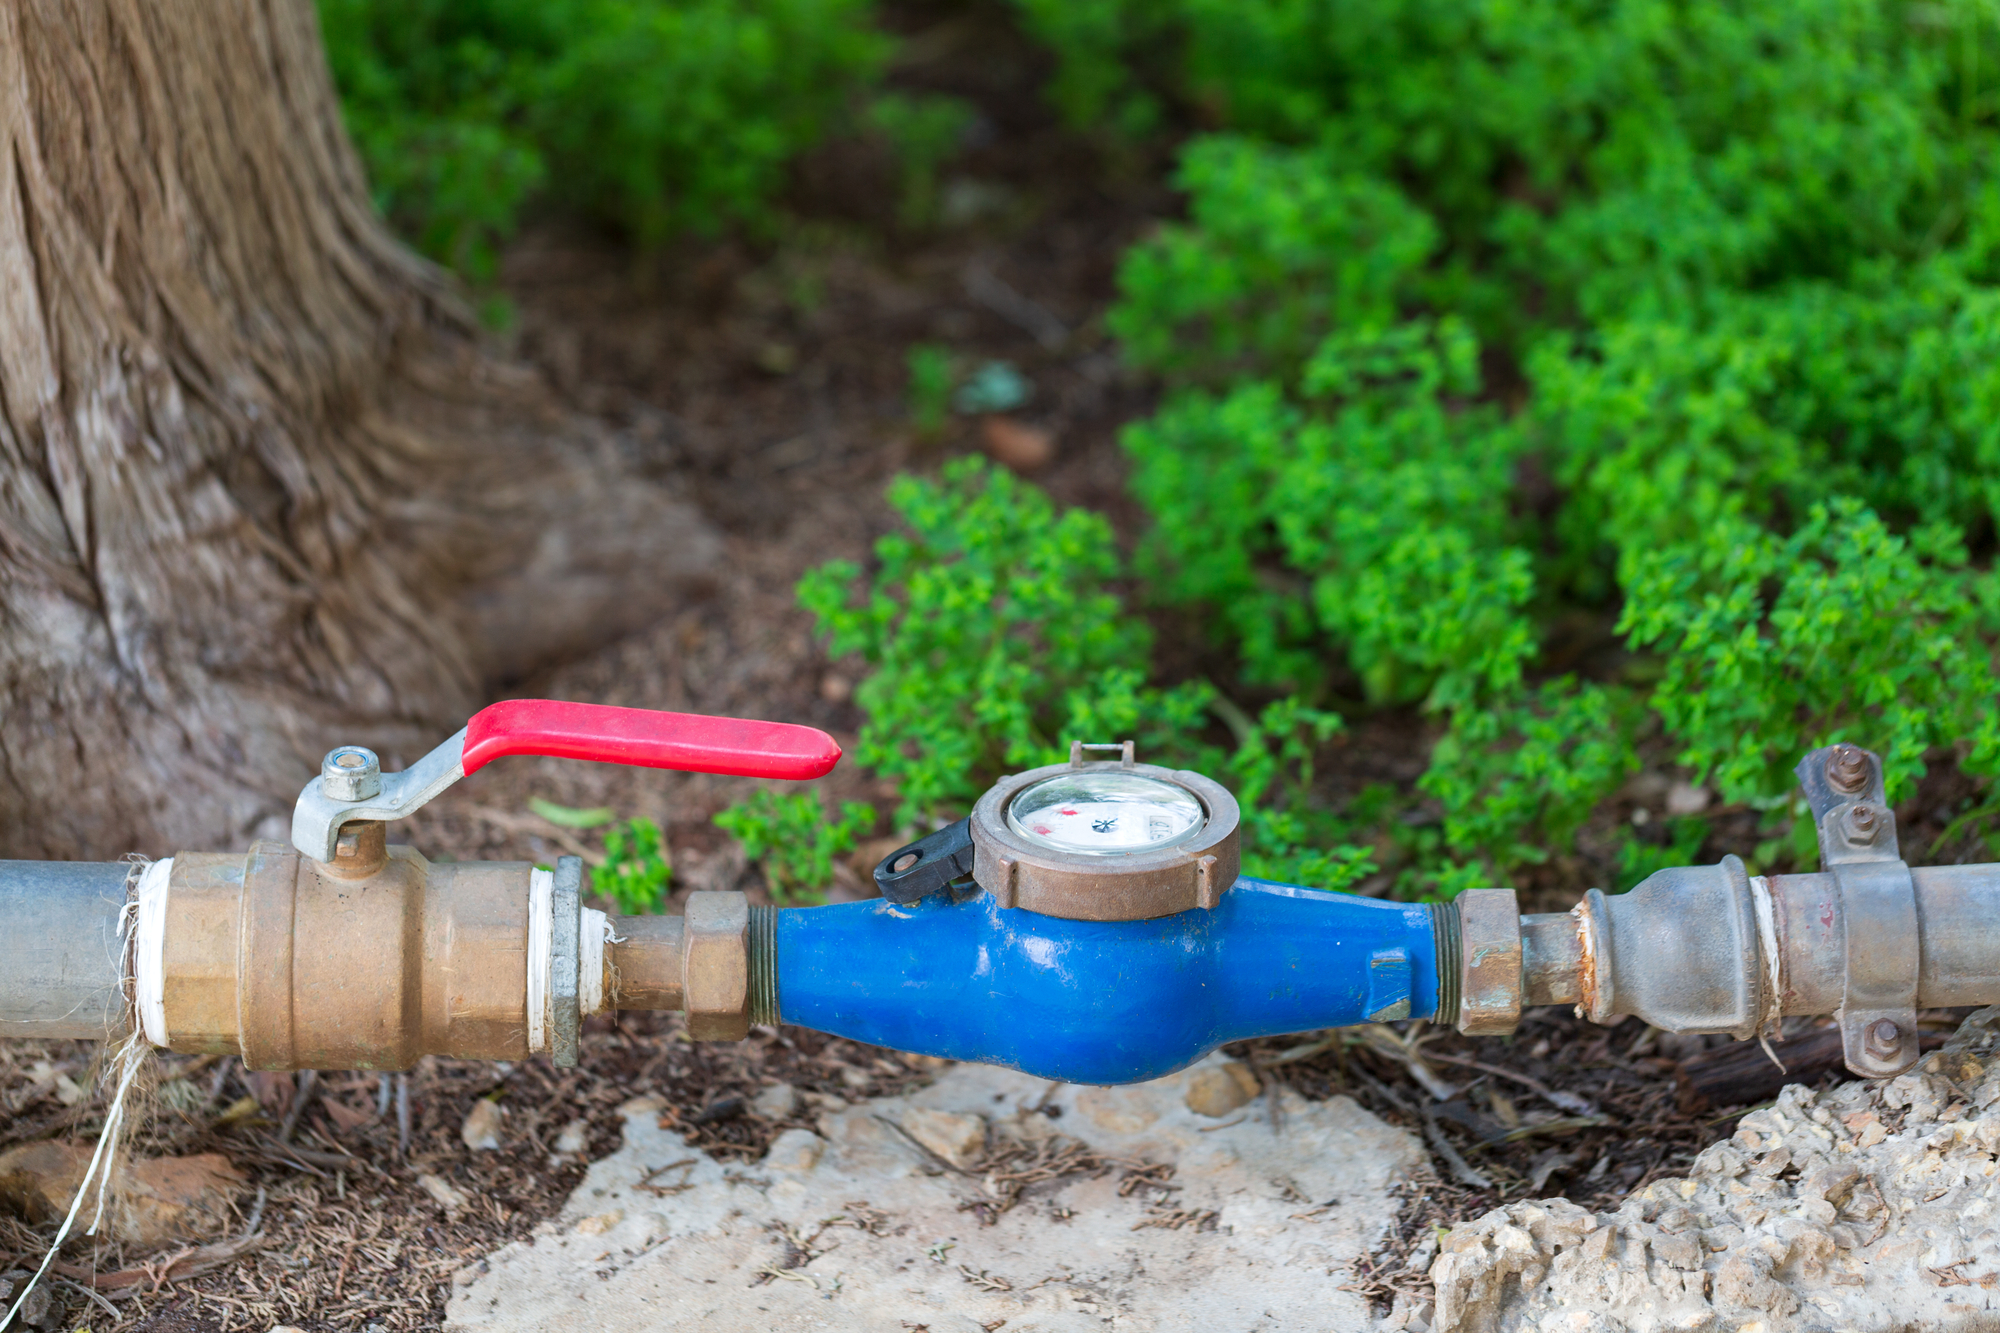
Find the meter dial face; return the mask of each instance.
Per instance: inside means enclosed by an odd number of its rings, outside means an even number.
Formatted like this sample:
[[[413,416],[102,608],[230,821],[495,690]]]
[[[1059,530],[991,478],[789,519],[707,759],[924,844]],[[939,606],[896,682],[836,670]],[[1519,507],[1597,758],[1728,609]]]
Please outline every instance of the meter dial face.
[[[1102,771],[1061,774],[1026,787],[1009,802],[1006,818],[1010,830],[1027,841],[1060,852],[1091,855],[1114,855],[1156,851],[1171,847],[1199,833],[1207,819],[1203,806],[1189,791],[1174,784],[1136,774]]]

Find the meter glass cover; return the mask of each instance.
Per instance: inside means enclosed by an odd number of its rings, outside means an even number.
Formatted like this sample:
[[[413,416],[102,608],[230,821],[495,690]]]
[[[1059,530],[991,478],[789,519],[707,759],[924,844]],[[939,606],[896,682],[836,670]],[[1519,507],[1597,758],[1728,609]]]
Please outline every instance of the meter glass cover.
[[[1005,817],[1012,832],[1032,843],[1067,853],[1114,855],[1154,851],[1174,846],[1197,833],[1207,820],[1202,804],[1186,789],[1165,781],[1128,773],[1099,771],[1061,774],[1034,784],[1013,797]]]

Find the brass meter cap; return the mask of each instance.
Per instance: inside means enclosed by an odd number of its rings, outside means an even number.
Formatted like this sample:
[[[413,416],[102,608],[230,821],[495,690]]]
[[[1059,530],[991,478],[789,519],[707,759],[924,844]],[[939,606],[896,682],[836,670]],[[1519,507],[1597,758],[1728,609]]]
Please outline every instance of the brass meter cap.
[[[1131,742],[1115,746],[1072,745],[1072,760],[1004,778],[980,799],[969,818],[973,879],[1002,905],[1067,919],[1111,921],[1154,918],[1215,905],[1239,875],[1239,809],[1232,795],[1219,784],[1197,773],[1135,763]],[[1119,750],[1117,760],[1086,762],[1085,750]]]

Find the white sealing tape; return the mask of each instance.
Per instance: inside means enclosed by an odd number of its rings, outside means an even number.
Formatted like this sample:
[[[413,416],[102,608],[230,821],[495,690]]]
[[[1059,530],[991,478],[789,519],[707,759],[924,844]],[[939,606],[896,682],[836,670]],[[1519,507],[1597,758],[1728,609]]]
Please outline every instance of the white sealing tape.
[[[579,1008],[582,1015],[594,1014],[603,1009],[605,1001],[604,992],[605,949],[612,930],[606,913],[584,907],[579,932]]]
[[[168,1032],[164,1006],[164,932],[173,858],[151,862],[142,872],[138,883],[132,954],[134,999],[142,1032],[147,1042],[158,1047],[168,1046]]]
[[[1765,1003],[1758,1023],[1759,1031],[1775,1025],[1782,1014],[1783,997],[1781,956],[1779,952],[1775,928],[1773,904],[1767,878],[1759,876],[1749,880],[1759,932],[1760,951],[1766,966]]]
[[[528,1050],[532,1054],[548,1050],[547,1008],[553,943],[552,936],[552,908],[553,872],[537,869],[531,871],[526,985]]]

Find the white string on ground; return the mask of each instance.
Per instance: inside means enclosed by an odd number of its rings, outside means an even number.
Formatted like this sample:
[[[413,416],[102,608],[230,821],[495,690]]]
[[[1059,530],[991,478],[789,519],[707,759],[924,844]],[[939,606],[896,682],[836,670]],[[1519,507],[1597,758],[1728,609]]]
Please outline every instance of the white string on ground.
[[[607,914],[585,907],[581,912],[579,936],[579,982],[578,991],[580,1014],[589,1015],[601,1011],[605,1005],[604,982],[606,945],[611,941],[612,929]]]
[[[552,933],[553,871],[531,870],[526,984],[528,1049],[530,1054],[547,1051],[547,1006],[553,944]]]
[[[150,1050],[142,1034],[135,1031],[120,1045],[110,1067],[118,1072],[118,1081],[97,1145],[65,1216],[40,1265],[0,1323],[0,1331],[8,1328],[47,1271],[72,1228],[94,1181],[97,1185],[97,1207],[87,1234],[95,1234],[102,1217],[108,1185],[116,1155],[116,1144],[122,1131],[126,1099],[136,1074]]]
[[[169,1043],[164,1007],[164,931],[173,857],[149,863],[140,874],[136,897],[136,916],[132,926],[132,960],[134,1005],[139,1027],[147,1042],[163,1048]]]

